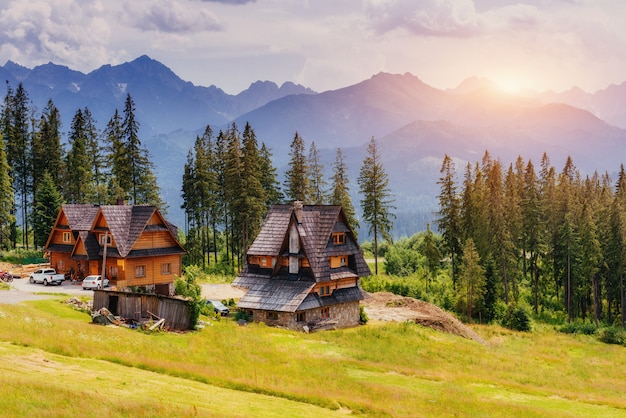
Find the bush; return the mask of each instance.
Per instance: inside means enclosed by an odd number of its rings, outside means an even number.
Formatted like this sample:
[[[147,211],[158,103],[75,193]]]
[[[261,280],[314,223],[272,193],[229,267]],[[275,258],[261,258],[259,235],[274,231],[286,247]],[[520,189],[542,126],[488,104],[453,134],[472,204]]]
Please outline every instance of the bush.
[[[613,326],[602,328],[598,331],[598,339],[602,342],[609,344],[625,345],[626,341],[626,331],[621,328]]]
[[[507,308],[501,321],[501,325],[507,328],[517,331],[529,332],[531,329],[530,317],[527,311],[522,307],[518,306],[514,304],[510,304]]]
[[[570,323],[566,324],[559,328],[560,332],[571,334],[577,334],[592,335],[596,333],[596,328],[594,324],[586,322],[575,321]]]
[[[367,323],[369,319],[365,311],[364,306],[360,306],[360,318],[359,320],[360,324],[365,324]]]

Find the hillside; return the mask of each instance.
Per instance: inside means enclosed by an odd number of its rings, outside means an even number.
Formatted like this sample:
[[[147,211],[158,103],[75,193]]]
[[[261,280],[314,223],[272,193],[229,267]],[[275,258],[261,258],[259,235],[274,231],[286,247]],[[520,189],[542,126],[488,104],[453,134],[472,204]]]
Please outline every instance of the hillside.
[[[373,323],[353,329],[305,334],[251,324],[242,328],[231,320],[211,321],[202,331],[180,334],[147,334],[134,330],[93,325],[88,315],[74,310],[57,299],[0,306],[0,372],[4,378],[0,390],[0,409],[9,416],[32,416],[33,412],[49,411],[48,416],[209,416],[335,416],[350,413],[356,416],[495,416],[500,415],[545,417],[589,416],[622,417],[626,404],[623,396],[626,386],[622,373],[626,363],[625,347],[602,344],[592,337],[560,334],[545,326],[536,326],[534,333],[516,333],[494,326],[473,326],[485,344],[407,323]]]

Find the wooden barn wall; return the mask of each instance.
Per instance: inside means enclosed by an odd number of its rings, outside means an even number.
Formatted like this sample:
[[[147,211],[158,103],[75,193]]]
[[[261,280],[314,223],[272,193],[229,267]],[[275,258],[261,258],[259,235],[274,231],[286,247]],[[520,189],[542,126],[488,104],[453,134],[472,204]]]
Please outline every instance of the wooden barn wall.
[[[165,326],[172,329],[181,330],[189,329],[189,306],[188,302],[183,300],[153,295],[134,293],[109,291],[103,290],[94,290],[93,310],[97,311],[102,308],[106,308],[112,311],[116,315],[128,319],[132,319],[138,321],[147,320],[151,313],[161,318],[165,318]],[[110,297],[118,297],[117,308],[114,312],[110,303]]]

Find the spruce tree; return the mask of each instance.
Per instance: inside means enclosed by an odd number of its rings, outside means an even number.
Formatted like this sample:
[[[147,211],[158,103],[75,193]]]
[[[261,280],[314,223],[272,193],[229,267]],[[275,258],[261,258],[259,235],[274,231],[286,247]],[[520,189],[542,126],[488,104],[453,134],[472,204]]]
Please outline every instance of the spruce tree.
[[[93,176],[91,169],[90,159],[87,153],[87,140],[85,132],[85,123],[82,112],[79,108],[74,115],[69,136],[69,142],[70,148],[66,157],[66,178],[64,190],[64,199],[68,202],[80,204],[89,203],[89,199],[93,194],[94,187],[92,182]]]
[[[345,162],[341,148],[337,148],[335,161],[333,165],[333,171],[331,189],[331,193],[329,198],[330,204],[342,206],[345,215],[356,236],[357,232],[356,232],[360,225],[349,193],[349,182],[348,169]]]
[[[63,164],[63,149],[61,143],[61,118],[59,110],[57,109],[52,100],[49,100],[41,116],[38,126],[38,130],[33,137],[33,187],[35,191],[45,171],[47,171],[52,178],[57,188],[60,188],[63,182],[63,175],[66,171]]]
[[[474,311],[474,307],[481,304],[484,293],[485,272],[484,268],[480,265],[480,257],[471,238],[465,244],[463,252],[461,270],[459,292],[459,300],[464,306],[468,322],[472,323],[472,318]]]
[[[5,150],[5,144],[1,134],[0,135],[0,250],[9,249],[11,246],[11,230],[15,223],[15,218],[12,209],[14,206],[14,197],[9,167]]]
[[[393,208],[393,198],[390,190],[388,177],[384,169],[374,136],[372,137],[367,148],[367,155],[362,164],[358,180],[361,194],[362,194],[361,205],[363,212],[363,218],[368,225],[368,231],[373,237],[373,247],[375,262],[375,274],[378,274],[378,256],[379,246],[378,244],[379,236],[388,241],[392,242],[391,231],[395,215],[391,212]]]
[[[287,200],[292,201],[301,201],[306,204],[310,203],[311,190],[310,181],[310,169],[308,164],[308,160],[305,154],[305,146],[304,141],[297,131],[290,146],[290,157],[289,168],[285,174],[284,189]]]
[[[62,203],[62,197],[56,186],[52,177],[46,169],[35,193],[35,198],[36,204],[33,213],[34,237],[35,247],[42,247],[46,242],[51,231]]]
[[[267,147],[265,143],[262,143],[259,155],[260,159],[260,172],[259,172],[261,184],[263,188],[265,197],[265,205],[268,209],[270,205],[280,203],[283,199],[283,195],[280,189],[280,184],[277,179],[277,171],[272,162],[272,157],[271,150]]]
[[[84,132],[86,140],[86,151],[90,161],[90,170],[93,176],[92,181],[93,186],[92,195],[88,197],[92,203],[99,204],[106,204],[110,199],[106,182],[106,165],[103,146],[100,143],[100,135],[97,128],[96,123],[89,109],[86,106],[83,110],[84,128]]]
[[[457,279],[457,264],[461,254],[461,208],[455,180],[456,174],[454,162],[447,153],[444,157],[440,171],[441,176],[438,182],[440,186],[440,192],[438,196],[439,204],[439,209],[437,221],[438,228],[442,235],[443,245],[450,257],[451,261],[453,286],[456,287]],[[467,172],[471,175],[471,165]]]
[[[11,172],[16,201],[20,208],[20,216],[22,224],[22,240],[27,250],[29,245],[28,238],[31,201],[33,195],[32,190],[33,181],[32,168],[32,142],[30,126],[31,115],[29,106],[30,100],[23,84],[19,83],[18,87],[13,95],[12,89],[8,88],[7,95],[5,99],[5,116],[7,120],[3,123],[6,146],[7,158]]]
[[[325,191],[327,184],[324,178],[324,166],[321,162],[321,157],[314,141],[313,141],[309,148],[308,160],[309,172],[309,183],[311,187],[311,202],[315,204],[323,204],[325,199]]]

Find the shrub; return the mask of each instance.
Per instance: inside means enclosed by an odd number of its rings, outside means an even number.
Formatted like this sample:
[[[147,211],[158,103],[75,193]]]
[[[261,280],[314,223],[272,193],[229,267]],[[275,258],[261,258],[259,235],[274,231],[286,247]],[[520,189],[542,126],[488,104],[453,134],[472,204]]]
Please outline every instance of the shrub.
[[[531,329],[530,317],[528,313],[524,308],[514,304],[510,304],[507,308],[501,320],[501,325],[507,328],[517,331],[529,332]]]
[[[236,321],[243,320],[249,323],[250,317],[246,312],[242,311],[239,311],[235,313],[235,319]]]
[[[360,306],[360,318],[359,320],[360,324],[365,324],[367,323],[369,319],[366,312],[365,311],[364,306]]]
[[[626,341],[626,331],[618,327],[612,326],[599,329],[598,332],[598,339],[602,342],[609,344],[625,345]]]
[[[577,334],[592,335],[596,333],[596,328],[593,323],[576,321],[566,324],[559,328],[560,332],[572,334]]]

